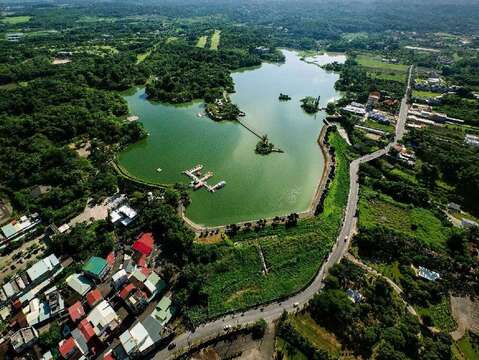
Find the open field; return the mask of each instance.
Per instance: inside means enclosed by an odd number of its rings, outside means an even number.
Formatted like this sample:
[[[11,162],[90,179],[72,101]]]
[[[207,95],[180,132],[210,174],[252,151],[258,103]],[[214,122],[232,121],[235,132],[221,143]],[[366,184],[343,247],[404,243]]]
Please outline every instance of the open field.
[[[432,320],[433,326],[439,329],[444,332],[450,332],[456,328],[456,323],[451,313],[450,304],[447,298],[444,298],[440,303],[431,306],[427,308],[419,308],[418,312],[421,316],[428,315]]]
[[[290,318],[290,322],[299,334],[309,341],[312,345],[318,349],[322,349],[335,356],[339,355],[342,347],[341,344],[334,335],[316,323],[309,314],[298,314]]]
[[[426,99],[430,98],[434,98],[440,95],[439,93],[426,91],[414,90],[413,89],[412,96],[414,97]]]
[[[283,339],[277,336],[276,341],[276,350],[281,352],[283,355],[283,360],[307,360],[307,359],[306,355],[305,355],[295,347],[288,342]]]
[[[208,265],[208,277],[204,289],[208,296],[208,309],[193,309],[189,316],[199,321],[209,317],[215,317],[229,311],[239,310],[276,299],[298,291],[308,284],[315,275],[335,240],[340,227],[343,212],[347,199],[349,188],[349,180],[348,161],[346,157],[347,146],[338,133],[331,133],[330,142],[336,149],[337,171],[325,201],[325,210],[320,216],[299,222],[296,227],[286,228],[282,225],[275,229],[268,227],[257,233],[253,231],[237,235],[233,245],[223,244],[222,254],[217,261]],[[258,250],[258,243],[261,247],[268,270],[268,274],[262,274],[263,268]]]
[[[210,48],[212,50],[217,50],[219,46],[220,42],[221,32],[220,30],[215,30],[210,40],[211,41]]]
[[[360,65],[366,68],[376,70],[381,70],[381,72],[389,71],[393,71],[402,73],[406,74],[408,67],[407,65],[399,64],[392,64],[381,61],[381,60],[370,55],[358,55],[357,60]]]
[[[386,196],[379,194],[368,188],[362,188],[359,206],[359,223],[360,227],[371,227],[384,226],[403,233],[408,236],[415,237],[424,243],[432,247],[444,247],[451,229],[445,226],[430,210],[418,207],[413,208],[401,203],[397,202]]]
[[[477,341],[477,336],[475,339],[473,334],[466,333],[464,337],[458,341],[453,342],[452,349],[453,359],[460,360],[475,360],[479,358],[479,344]]]
[[[202,36],[198,38],[196,45],[196,47],[203,48],[205,47],[208,39],[208,36],[204,35],[206,36]]]
[[[369,119],[359,125],[383,131],[387,133],[394,133],[395,128],[393,127],[395,126],[391,125],[382,124],[376,121]]]
[[[14,25],[28,22],[31,20],[31,16],[14,16],[10,17],[6,17],[0,20],[0,22],[1,22],[8,25]]]

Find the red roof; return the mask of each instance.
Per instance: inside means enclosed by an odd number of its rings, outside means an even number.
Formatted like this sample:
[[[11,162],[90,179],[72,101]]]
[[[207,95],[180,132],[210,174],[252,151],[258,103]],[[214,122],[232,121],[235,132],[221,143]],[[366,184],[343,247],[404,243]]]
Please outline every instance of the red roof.
[[[80,319],[85,315],[85,312],[83,307],[79,300],[75,303],[71,306],[68,309],[69,314],[72,321],[75,322]]]
[[[86,296],[88,304],[92,307],[96,304],[103,299],[102,295],[98,289],[93,289],[95,290],[90,291]]]
[[[67,359],[75,352],[76,348],[76,344],[73,338],[69,336],[69,338],[60,342],[59,347],[59,351],[63,358]]]
[[[124,300],[126,299],[131,292],[132,291],[136,288],[134,284],[129,283],[121,290],[119,296]]]
[[[132,248],[137,251],[147,256],[149,256],[153,250],[154,246],[154,241],[153,234],[151,233],[143,233],[133,245]]]
[[[96,335],[95,334],[93,327],[87,319],[83,319],[80,323],[78,327],[78,328],[81,332],[85,338],[87,342]]]
[[[114,265],[115,259],[115,254],[113,251],[111,252],[107,255],[106,260],[111,267]]]
[[[140,271],[146,276],[144,277],[148,277],[151,273],[151,271],[145,266],[144,266],[140,268]]]
[[[105,354],[103,359],[106,360],[115,360],[115,358],[112,351],[108,352],[110,353]]]

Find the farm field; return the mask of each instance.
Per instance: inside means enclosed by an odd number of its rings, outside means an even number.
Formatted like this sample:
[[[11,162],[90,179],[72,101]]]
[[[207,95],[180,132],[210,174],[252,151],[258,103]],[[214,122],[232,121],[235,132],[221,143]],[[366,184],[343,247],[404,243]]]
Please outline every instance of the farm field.
[[[219,46],[220,42],[221,35],[221,31],[219,30],[215,30],[210,40],[211,41],[210,48],[212,50],[217,50]]]
[[[421,316],[428,315],[431,319],[434,327],[436,327],[444,332],[450,332],[454,330],[457,326],[455,321],[452,316],[450,308],[450,304],[447,298],[445,298],[439,303],[431,306],[427,308],[419,308],[418,312]]]
[[[273,300],[300,290],[314,277],[319,267],[335,240],[340,226],[344,207],[347,201],[349,182],[348,160],[346,156],[347,146],[338,133],[331,133],[329,142],[335,147],[337,155],[337,171],[325,201],[325,210],[320,216],[299,222],[297,226],[287,229],[283,225],[276,229],[269,227],[261,231],[241,234],[236,237],[234,245],[223,245],[221,260],[208,265],[208,276],[204,289],[208,296],[208,310],[195,309],[189,314],[191,318],[198,321],[217,316],[226,312],[242,309]],[[259,253],[258,246],[261,247],[268,270],[267,274],[262,274],[263,269]]]
[[[413,208],[395,201],[385,195],[381,195],[368,188],[362,188],[359,204],[359,226],[369,228],[380,226],[384,226],[403,233],[408,236],[415,237],[427,245],[433,247],[444,248],[451,228],[446,227],[431,211],[426,209],[417,207]]]
[[[204,48],[206,45],[208,38],[208,36],[204,35],[206,36],[202,36],[198,38],[196,45],[196,47],[200,48]]]
[[[290,318],[290,322],[295,329],[300,334],[306,339],[315,347],[326,351],[334,356],[339,356],[342,347],[340,342],[336,339],[335,335],[331,333],[316,323],[309,314],[298,314]]]
[[[28,22],[31,20],[31,16],[12,16],[10,17],[6,17],[0,20],[0,22],[9,25],[14,25]]]
[[[406,73],[408,69],[408,65],[398,64],[392,64],[384,62],[370,55],[358,55],[357,60],[360,65],[368,69],[373,69],[371,70],[376,71],[380,70],[379,72],[389,71],[393,71],[401,73]]]

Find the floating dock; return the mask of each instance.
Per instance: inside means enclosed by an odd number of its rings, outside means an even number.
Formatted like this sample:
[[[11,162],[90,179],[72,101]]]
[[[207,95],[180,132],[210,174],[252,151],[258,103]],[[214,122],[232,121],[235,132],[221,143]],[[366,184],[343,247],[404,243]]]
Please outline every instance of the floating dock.
[[[213,172],[209,171],[206,174],[202,175],[201,170],[203,169],[203,165],[199,164],[194,167],[188,170],[182,172],[191,179],[190,186],[195,190],[202,189],[200,188],[204,187],[210,192],[214,192],[222,188],[226,185],[226,181],[222,181],[212,186],[207,183],[207,180],[211,178],[214,175]]]

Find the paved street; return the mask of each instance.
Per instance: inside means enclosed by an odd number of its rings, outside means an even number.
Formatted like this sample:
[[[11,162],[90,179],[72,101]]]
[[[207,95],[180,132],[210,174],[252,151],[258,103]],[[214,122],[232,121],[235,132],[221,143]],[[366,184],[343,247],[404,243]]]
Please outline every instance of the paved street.
[[[374,160],[386,154],[393,145],[403,137],[408,109],[408,96],[410,92],[413,69],[410,66],[406,93],[402,101],[399,117],[396,127],[396,133],[394,141],[385,148],[352,161],[350,165],[350,190],[342,228],[335,244],[327,260],[322,266],[315,278],[309,286],[297,294],[281,302],[277,302],[261,307],[254,308],[245,312],[228,315],[200,326],[193,332],[183,333],[173,340],[176,345],[175,350],[171,351],[164,349],[156,353],[154,358],[160,360],[173,359],[187,349],[225,333],[224,329],[226,325],[233,327],[238,325],[242,326],[253,323],[261,318],[269,322],[278,319],[284,311],[293,312],[305,306],[308,302],[323,286],[323,281],[329,270],[334,264],[339,263],[348,250],[354,226],[359,194],[358,172],[360,164]]]

